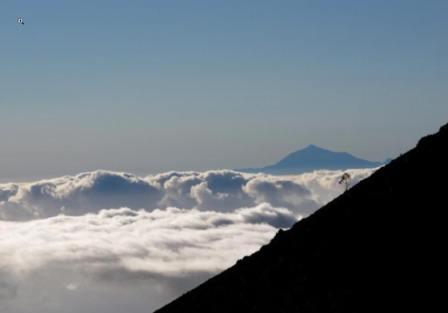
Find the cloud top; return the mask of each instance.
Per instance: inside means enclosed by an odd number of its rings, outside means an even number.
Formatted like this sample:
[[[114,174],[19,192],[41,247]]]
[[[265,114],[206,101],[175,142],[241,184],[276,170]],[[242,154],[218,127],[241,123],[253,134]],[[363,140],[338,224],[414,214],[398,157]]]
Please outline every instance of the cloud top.
[[[28,183],[13,184],[0,184],[0,220],[29,220],[56,216],[61,214],[75,216],[98,212],[103,209],[126,207],[133,209],[143,209],[149,211],[171,207],[226,212],[230,212],[242,207],[251,207],[266,202],[274,206],[287,208],[298,214],[309,214],[338,194],[343,190],[337,181],[341,174],[341,171],[318,171],[311,173],[293,176],[271,176],[263,174],[245,174],[228,170],[202,172],[171,172],[145,177],[139,177],[131,174],[106,171],[97,171]],[[355,183],[371,174],[371,169],[349,171]]]

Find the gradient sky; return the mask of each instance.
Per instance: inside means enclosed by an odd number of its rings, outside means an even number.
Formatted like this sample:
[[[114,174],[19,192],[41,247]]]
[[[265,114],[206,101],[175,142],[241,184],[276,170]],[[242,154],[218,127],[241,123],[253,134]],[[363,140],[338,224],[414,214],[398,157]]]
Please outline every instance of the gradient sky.
[[[395,156],[413,146],[422,135],[436,131],[440,125],[448,121],[448,18],[448,1],[366,1],[263,1],[228,0],[224,1],[76,0],[0,0],[0,180],[19,180],[73,173],[100,168],[145,173],[173,170],[246,167],[270,164],[292,151],[312,143],[336,150],[347,151],[368,159],[379,160]],[[18,16],[25,18],[24,27],[15,22]]]

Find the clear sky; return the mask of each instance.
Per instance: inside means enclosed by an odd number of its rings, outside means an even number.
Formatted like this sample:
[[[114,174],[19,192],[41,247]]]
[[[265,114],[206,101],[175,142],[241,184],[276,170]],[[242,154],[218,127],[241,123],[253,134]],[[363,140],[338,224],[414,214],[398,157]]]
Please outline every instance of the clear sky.
[[[173,170],[246,167],[270,164],[292,151],[312,143],[336,150],[344,150],[368,159],[377,160],[395,156],[413,146],[418,138],[448,121],[448,1],[376,0],[326,1],[163,0],[159,1],[141,0],[0,0],[0,180],[45,177],[101,168],[146,173]],[[16,22],[18,16],[24,17],[24,27]]]

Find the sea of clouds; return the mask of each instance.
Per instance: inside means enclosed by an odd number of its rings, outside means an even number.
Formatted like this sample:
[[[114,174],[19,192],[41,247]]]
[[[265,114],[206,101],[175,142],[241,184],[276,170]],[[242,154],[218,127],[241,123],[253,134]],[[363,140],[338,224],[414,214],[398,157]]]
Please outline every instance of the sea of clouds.
[[[338,184],[342,171],[320,171],[291,176],[271,176],[263,174],[245,174],[228,170],[203,172],[171,172],[143,177],[125,173],[97,171],[34,182],[0,184],[0,311],[6,313],[101,312],[150,312],[200,282],[235,263],[239,258],[252,253],[268,242],[280,228],[288,228],[343,192],[344,187]],[[352,185],[370,175],[375,169],[349,170]]]

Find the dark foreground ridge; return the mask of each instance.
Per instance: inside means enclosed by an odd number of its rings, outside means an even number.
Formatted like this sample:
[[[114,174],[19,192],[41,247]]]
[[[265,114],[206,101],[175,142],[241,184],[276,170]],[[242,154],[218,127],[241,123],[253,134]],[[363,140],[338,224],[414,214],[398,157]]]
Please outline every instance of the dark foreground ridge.
[[[271,242],[254,254],[239,261],[234,266],[218,275],[159,310],[158,313],[269,312],[275,313],[298,312],[404,312],[418,309],[422,312],[433,312],[445,281],[441,274],[445,272],[446,224],[442,214],[448,207],[448,190],[446,180],[448,176],[448,125],[444,125],[437,134],[423,138],[414,149],[394,160],[309,217],[297,223],[289,231],[280,231]]]

